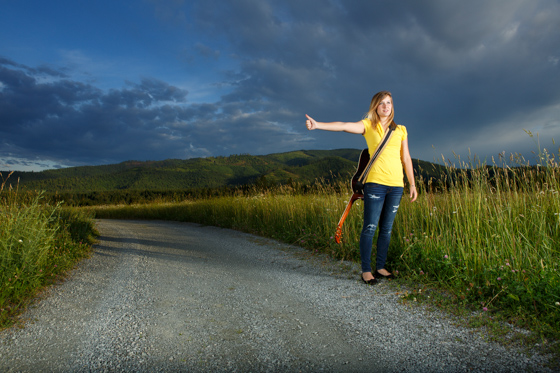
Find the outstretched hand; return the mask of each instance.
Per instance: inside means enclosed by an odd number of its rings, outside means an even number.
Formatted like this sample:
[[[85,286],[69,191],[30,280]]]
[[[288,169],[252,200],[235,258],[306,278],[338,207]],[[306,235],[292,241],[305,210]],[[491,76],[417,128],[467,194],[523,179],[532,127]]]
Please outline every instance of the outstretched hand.
[[[312,118],[310,116],[306,114],[307,119],[306,122],[306,126],[308,130],[315,130],[317,127],[317,122]]]

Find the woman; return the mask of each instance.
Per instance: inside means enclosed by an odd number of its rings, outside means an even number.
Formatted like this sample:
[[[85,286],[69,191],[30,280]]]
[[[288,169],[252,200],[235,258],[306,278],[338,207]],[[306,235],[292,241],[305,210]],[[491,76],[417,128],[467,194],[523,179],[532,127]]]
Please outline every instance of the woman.
[[[393,222],[401,200],[404,187],[403,166],[410,186],[410,198],[413,203],[417,197],[417,191],[415,186],[413,168],[408,146],[407,133],[405,126],[395,124],[392,97],[391,93],[387,91],[382,91],[373,96],[366,118],[358,122],[334,122],[328,123],[318,122],[306,114],[306,125],[309,131],[317,129],[331,131],[345,132],[364,135],[371,156],[391,124],[395,130],[389,142],[375,163],[368,175],[364,189],[364,220],[360,240],[360,251],[362,266],[361,280],[368,285],[374,285],[378,279],[394,278],[394,275],[384,268],[387,256]],[[376,272],[372,274],[371,261],[371,254],[374,234],[379,226],[377,245]]]

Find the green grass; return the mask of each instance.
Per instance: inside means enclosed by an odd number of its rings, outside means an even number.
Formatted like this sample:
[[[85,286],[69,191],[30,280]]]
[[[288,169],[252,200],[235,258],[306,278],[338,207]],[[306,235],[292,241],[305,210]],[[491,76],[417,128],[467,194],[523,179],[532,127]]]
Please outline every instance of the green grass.
[[[452,167],[447,161],[446,173],[438,184],[422,179],[418,184],[422,186],[417,202],[411,204],[406,192],[394,225],[388,264],[405,282],[425,284],[444,295],[445,304],[459,307],[485,320],[502,320],[530,329],[543,341],[560,341],[560,201],[560,169],[554,158],[546,154],[540,166],[532,167],[522,164],[514,168],[504,165],[461,164],[461,168]],[[91,207],[98,218],[135,218],[185,221],[236,229],[281,240],[308,248],[312,252],[327,253],[335,258],[359,261],[358,243],[362,222],[362,207],[358,201],[345,222],[342,244],[337,245],[333,238],[337,222],[351,194],[335,193],[341,185],[318,187],[315,192],[304,195],[287,186],[253,196],[223,197],[169,204]]]
[[[444,159],[445,171],[440,180],[418,180],[421,196],[412,204],[405,193],[394,227],[387,267],[399,273],[401,283],[426,290],[409,293],[404,299],[429,300],[433,304],[469,315],[471,325],[488,325],[493,331],[503,321],[532,330],[532,338],[559,348],[560,328],[560,168],[554,155],[539,151],[539,166],[529,167],[521,156],[512,157],[507,165],[503,159],[489,166],[474,162],[462,163],[458,158],[459,168]],[[184,221],[235,229],[277,239],[340,259],[359,261],[358,243],[362,222],[362,202],[356,202],[344,225],[342,245],[335,244],[333,237],[337,223],[351,194],[338,192],[347,189],[348,180],[344,180],[338,185],[317,184],[315,189],[295,184],[266,190],[256,188],[248,197],[245,190],[234,196],[199,199],[182,202],[71,209],[41,203],[41,194],[25,194],[0,188],[0,285],[0,325],[7,325],[25,304],[43,287],[61,275],[87,254],[94,230],[91,218],[150,219]]]
[[[495,325],[496,320],[505,321],[531,330],[535,332],[525,343],[532,338],[550,346],[560,353],[560,241],[560,169],[555,157],[542,153],[539,167],[528,167],[522,158],[509,160],[521,163],[516,169],[505,166],[484,167],[463,164],[463,169],[435,193],[424,191],[416,204],[402,204],[399,220],[394,229],[393,262],[399,266],[409,279],[436,286],[452,296],[442,303],[462,306],[469,311],[476,311],[476,323]]]
[[[92,218],[84,211],[64,209],[59,205],[52,206],[41,204],[41,194],[33,193],[20,193],[16,190],[4,189],[5,179],[0,188],[0,329],[12,325],[18,315],[41,289],[59,279],[79,260],[87,255],[95,234]]]

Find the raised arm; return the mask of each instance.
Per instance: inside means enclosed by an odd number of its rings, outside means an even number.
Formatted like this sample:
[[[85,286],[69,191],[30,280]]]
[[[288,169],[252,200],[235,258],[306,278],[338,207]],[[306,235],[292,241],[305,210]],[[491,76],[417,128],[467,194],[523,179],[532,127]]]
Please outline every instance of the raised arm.
[[[416,187],[415,182],[413,167],[412,160],[409,151],[408,143],[408,139],[403,139],[401,147],[401,159],[408,181],[410,185],[410,196],[412,203],[416,200],[418,195]]]
[[[356,122],[332,122],[328,123],[322,122],[318,122],[306,114],[307,119],[306,122],[306,126],[308,130],[313,130],[317,129],[331,131],[352,133],[355,134],[363,134],[365,130],[364,125],[362,121]]]

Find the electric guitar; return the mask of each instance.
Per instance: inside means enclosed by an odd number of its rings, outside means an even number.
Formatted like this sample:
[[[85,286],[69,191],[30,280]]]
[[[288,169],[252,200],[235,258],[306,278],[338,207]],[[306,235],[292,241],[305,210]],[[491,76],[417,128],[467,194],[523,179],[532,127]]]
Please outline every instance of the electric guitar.
[[[351,180],[351,186],[353,193],[344,211],[340,220],[339,220],[335,234],[335,242],[340,244],[342,236],[342,226],[348,215],[353,204],[356,200],[364,198],[363,188],[368,175],[374,163],[387,145],[397,125],[393,123],[388,128],[383,138],[375,150],[371,159],[367,148],[361,152],[357,170]]]
[[[351,180],[351,186],[353,193],[338,223],[335,235],[335,239],[336,243],[340,244],[342,236],[342,226],[348,215],[354,202],[359,199],[363,199],[363,191],[364,183],[358,180],[362,174],[367,166],[370,159],[368,149],[365,149],[361,152],[356,173],[353,176]]]

